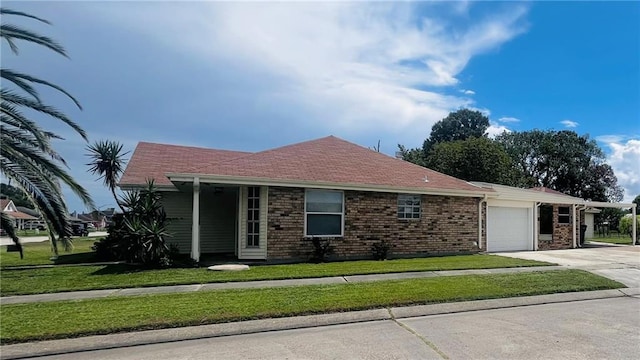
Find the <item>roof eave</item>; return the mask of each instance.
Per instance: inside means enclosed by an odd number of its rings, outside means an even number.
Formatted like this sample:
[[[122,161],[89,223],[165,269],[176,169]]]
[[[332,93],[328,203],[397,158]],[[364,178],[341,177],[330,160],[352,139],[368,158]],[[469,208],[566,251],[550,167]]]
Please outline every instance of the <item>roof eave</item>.
[[[271,186],[294,187],[298,187],[347,190],[382,192],[440,195],[447,196],[485,197],[485,195],[493,193],[493,190],[480,188],[476,191],[455,189],[427,188],[424,189],[412,187],[401,187],[377,185],[342,183],[281,179],[276,179],[257,177],[246,177],[215,175],[211,175],[188,173],[168,173],[167,176],[172,182],[192,182],[194,178],[198,178],[201,183],[213,183],[222,184]]]

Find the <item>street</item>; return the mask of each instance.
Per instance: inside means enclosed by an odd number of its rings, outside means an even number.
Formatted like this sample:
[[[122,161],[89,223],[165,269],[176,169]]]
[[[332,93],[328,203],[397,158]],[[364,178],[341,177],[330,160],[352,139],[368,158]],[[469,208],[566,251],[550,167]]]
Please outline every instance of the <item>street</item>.
[[[151,360],[172,359],[400,359],[636,359],[640,353],[640,299],[636,297],[617,298],[531,306],[411,318],[394,321],[390,320],[222,337],[51,356],[40,359],[147,359]]]
[[[46,235],[41,236],[37,236],[21,237],[20,238],[21,243],[34,243],[48,241],[49,239],[48,235],[44,234]],[[88,237],[103,237],[109,234],[105,231],[96,231],[89,233]],[[13,244],[13,241],[8,237],[0,237],[0,246],[4,246],[8,245]]]

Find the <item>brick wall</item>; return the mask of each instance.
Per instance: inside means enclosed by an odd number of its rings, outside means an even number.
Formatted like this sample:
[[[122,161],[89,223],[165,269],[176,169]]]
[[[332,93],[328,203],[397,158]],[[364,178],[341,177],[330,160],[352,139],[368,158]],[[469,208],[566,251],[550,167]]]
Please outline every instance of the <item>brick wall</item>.
[[[421,195],[421,219],[405,220],[397,218],[397,200],[398,194],[355,191],[345,191],[345,220],[344,237],[330,239],[331,243],[335,248],[335,258],[368,258],[372,256],[371,245],[382,240],[388,241],[392,245],[391,257],[430,255],[458,253],[471,253],[480,251],[476,245],[478,234],[478,199],[473,198]],[[311,241],[304,238],[304,189],[269,187],[268,240],[268,259],[307,259],[312,249]]]
[[[538,244],[539,250],[551,250],[568,249],[573,248],[573,233],[572,229],[573,219],[571,206],[563,205],[553,205],[553,229],[552,240],[540,240]],[[566,224],[559,223],[558,220],[559,207],[569,207],[570,215],[570,223]],[[584,215],[584,211],[576,212],[576,214],[579,214],[579,221],[576,225],[576,243],[579,243],[580,233],[580,225],[585,223]]]

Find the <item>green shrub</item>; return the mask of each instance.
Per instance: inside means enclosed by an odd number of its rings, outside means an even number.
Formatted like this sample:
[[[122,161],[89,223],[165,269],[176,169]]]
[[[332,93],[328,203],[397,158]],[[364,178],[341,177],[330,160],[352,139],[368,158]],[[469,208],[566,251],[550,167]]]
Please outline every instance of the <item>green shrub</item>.
[[[313,263],[317,263],[326,262],[328,257],[334,252],[334,247],[330,243],[329,239],[322,239],[318,237],[312,237],[311,240],[314,248],[309,261]]]
[[[170,250],[164,239],[168,236],[167,226],[168,221],[160,200],[160,195],[157,191],[152,181],[149,181],[145,190],[127,192],[123,197],[120,202],[126,212],[114,216],[108,230],[109,234],[105,239],[95,243],[94,248],[98,257],[103,260],[115,260],[141,264],[148,267],[166,267],[171,265]]]
[[[622,218],[619,223],[619,231],[624,234],[626,234],[630,236],[632,236],[632,215],[628,214],[623,217]],[[636,243],[637,243],[640,237],[640,215],[636,215]]]
[[[371,246],[373,257],[376,260],[383,260],[387,259],[389,254],[389,250],[391,249],[391,244],[385,240],[382,240],[382,241],[375,243]]]

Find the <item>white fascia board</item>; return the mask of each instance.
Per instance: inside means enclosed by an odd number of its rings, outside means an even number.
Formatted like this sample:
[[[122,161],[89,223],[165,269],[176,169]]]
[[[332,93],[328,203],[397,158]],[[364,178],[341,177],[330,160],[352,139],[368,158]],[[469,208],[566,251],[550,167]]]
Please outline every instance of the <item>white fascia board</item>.
[[[628,208],[630,209],[638,206],[634,203],[619,203],[599,202],[585,201],[584,204],[589,207],[600,208],[619,208],[624,209]]]
[[[383,186],[379,185],[366,185],[342,183],[336,183],[294,180],[245,177],[238,177],[214,175],[190,174],[173,174],[171,173],[166,176],[173,182],[191,182],[195,177],[199,178],[201,183],[230,184],[239,185],[272,186],[325,189],[364,191],[398,193],[439,195],[444,196],[475,197],[483,197],[487,194],[493,193],[493,190],[480,188],[476,191],[445,189],[427,189],[396,187]]]

